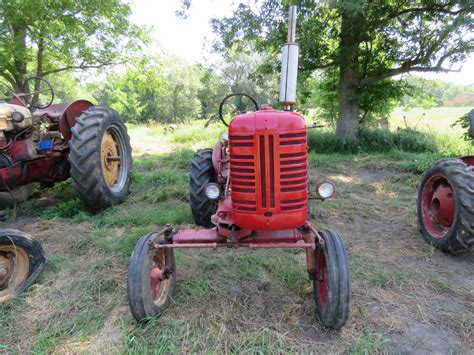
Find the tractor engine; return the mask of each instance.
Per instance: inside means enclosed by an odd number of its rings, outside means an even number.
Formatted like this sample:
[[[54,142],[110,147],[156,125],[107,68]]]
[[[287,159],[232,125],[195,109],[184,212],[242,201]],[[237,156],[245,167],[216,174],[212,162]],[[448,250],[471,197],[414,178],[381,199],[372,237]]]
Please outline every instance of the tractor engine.
[[[4,103],[0,103],[0,149],[2,152],[0,162],[0,167],[11,165],[11,160],[17,161],[33,159],[36,155],[36,148],[29,129],[33,126],[33,118],[28,108],[18,105]],[[12,144],[17,139],[21,140],[21,144],[16,144],[13,148]],[[9,154],[5,153],[9,150]]]
[[[306,222],[308,206],[308,174],[306,125],[303,116],[291,111],[277,111],[268,106],[263,106],[260,111],[236,116],[229,125],[230,185],[232,195],[233,217],[235,224],[241,228],[256,230],[283,230],[301,227]]]

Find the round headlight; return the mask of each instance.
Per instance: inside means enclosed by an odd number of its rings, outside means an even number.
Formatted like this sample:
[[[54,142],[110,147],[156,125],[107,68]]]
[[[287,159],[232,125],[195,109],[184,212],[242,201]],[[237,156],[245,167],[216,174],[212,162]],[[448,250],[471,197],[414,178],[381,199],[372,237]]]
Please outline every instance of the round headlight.
[[[208,199],[213,200],[217,200],[220,196],[220,188],[218,184],[214,183],[210,183],[206,185],[205,190],[205,194]]]
[[[320,198],[325,199],[329,198],[333,196],[335,192],[335,186],[330,182],[322,182],[318,187],[317,192]]]
[[[24,116],[21,112],[14,111],[11,115],[13,121],[19,123],[23,121],[25,117]]]

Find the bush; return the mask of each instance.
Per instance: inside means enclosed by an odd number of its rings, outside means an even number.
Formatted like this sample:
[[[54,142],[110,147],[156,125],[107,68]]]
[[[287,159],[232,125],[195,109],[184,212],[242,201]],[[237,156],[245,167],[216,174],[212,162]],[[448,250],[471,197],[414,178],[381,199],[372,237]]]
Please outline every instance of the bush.
[[[437,136],[409,129],[402,129],[392,132],[388,130],[378,129],[374,130],[364,130],[360,132],[358,140],[342,140],[337,138],[334,132],[324,131],[309,130],[308,137],[309,150],[314,150],[319,153],[380,153],[399,150],[408,152],[421,153],[429,152],[434,153],[439,152]]]

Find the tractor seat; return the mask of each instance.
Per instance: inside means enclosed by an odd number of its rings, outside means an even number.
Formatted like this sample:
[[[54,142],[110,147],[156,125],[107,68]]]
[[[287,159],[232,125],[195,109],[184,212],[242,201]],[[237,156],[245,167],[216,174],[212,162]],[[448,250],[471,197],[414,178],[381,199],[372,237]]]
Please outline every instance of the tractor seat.
[[[39,116],[46,116],[54,122],[58,122],[59,119],[63,114],[65,110],[68,106],[67,104],[52,104],[46,108],[38,110],[34,112],[34,116],[38,117]]]

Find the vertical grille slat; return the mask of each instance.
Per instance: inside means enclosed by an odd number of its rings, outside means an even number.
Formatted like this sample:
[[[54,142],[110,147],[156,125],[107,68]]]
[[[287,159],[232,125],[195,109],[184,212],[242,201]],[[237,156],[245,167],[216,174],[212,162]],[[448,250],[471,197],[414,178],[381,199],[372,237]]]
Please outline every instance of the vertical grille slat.
[[[274,208],[275,206],[275,171],[274,146],[274,139],[273,135],[269,135],[269,142],[270,164],[270,207]]]
[[[265,208],[267,207],[266,188],[266,169],[265,167],[266,163],[265,142],[265,138],[262,134],[259,138],[260,160],[260,169],[261,185],[261,189],[262,207]]]

